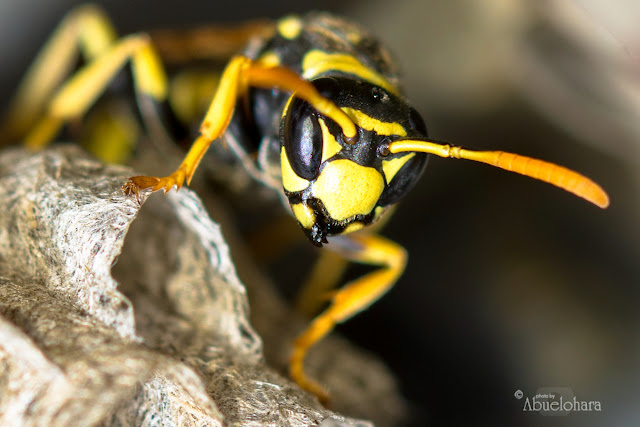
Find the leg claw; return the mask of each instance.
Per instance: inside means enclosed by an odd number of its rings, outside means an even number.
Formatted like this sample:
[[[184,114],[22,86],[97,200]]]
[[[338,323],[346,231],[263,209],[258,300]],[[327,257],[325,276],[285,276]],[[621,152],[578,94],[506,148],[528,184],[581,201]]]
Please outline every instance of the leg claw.
[[[154,178],[156,181],[153,187],[153,191],[164,189],[165,194],[175,186],[178,191],[182,186],[185,180],[185,173],[179,169],[167,177],[159,178]]]
[[[122,187],[126,195],[135,195],[139,203],[140,201],[140,191],[144,189],[151,188],[153,192],[163,189],[165,193],[171,190],[174,186],[178,189],[181,188],[185,180],[185,173],[181,169],[168,176],[160,178],[159,177],[139,176],[130,177],[126,183]]]

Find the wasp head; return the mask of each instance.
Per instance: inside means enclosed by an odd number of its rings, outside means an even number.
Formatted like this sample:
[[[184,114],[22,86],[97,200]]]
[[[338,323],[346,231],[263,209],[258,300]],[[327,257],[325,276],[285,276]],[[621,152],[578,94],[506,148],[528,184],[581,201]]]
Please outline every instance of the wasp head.
[[[392,141],[408,138],[424,138],[428,135],[421,116],[401,98],[380,87],[367,82],[343,78],[324,77],[312,81],[321,94],[332,101],[352,119],[358,131],[355,138],[346,139],[337,123],[318,112],[308,102],[292,96],[283,116],[280,133],[283,186],[294,215],[311,241],[317,245],[327,242],[327,236],[350,233],[374,222],[413,187],[426,165],[427,155],[423,153],[389,153],[388,146]]]

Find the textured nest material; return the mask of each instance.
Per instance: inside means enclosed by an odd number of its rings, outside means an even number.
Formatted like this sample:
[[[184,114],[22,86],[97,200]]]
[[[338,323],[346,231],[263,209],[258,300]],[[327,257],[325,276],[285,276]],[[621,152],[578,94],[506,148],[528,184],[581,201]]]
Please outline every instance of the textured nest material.
[[[199,425],[280,425],[365,426],[371,423],[350,419],[322,407],[315,399],[281,375],[292,338],[303,325],[268,288],[249,291],[260,296],[252,307],[252,318],[269,351],[265,362],[262,339],[250,324],[245,285],[241,283],[218,225],[210,219],[200,199],[187,189],[151,197],[137,222],[141,204],[122,193],[121,184],[134,172],[125,167],[100,164],[75,146],[62,146],[36,154],[15,148],[0,155],[0,378],[0,425]],[[396,423],[405,410],[394,382],[383,365],[334,337],[323,342],[309,357],[310,373],[330,387],[336,410],[387,425]]]

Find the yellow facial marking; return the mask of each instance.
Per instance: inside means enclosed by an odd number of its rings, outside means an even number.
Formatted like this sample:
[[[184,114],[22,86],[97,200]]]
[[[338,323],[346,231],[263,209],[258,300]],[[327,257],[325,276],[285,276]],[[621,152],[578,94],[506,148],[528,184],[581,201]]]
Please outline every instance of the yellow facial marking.
[[[337,142],[335,138],[329,131],[323,119],[318,119],[319,123],[322,130],[323,138],[323,142],[322,163],[336,154],[342,149],[341,145]]]
[[[359,126],[367,130],[374,131],[379,135],[398,136],[402,137],[406,136],[406,130],[400,124],[392,122],[383,122],[375,118],[369,116],[359,110],[350,108],[343,108],[346,114]]]
[[[393,178],[403,165],[415,155],[415,153],[411,153],[402,157],[382,162],[382,166],[384,174],[388,183],[390,183]]]
[[[302,21],[298,17],[294,16],[290,16],[279,20],[277,25],[278,33],[284,38],[290,40],[295,39],[300,33],[303,27]]]
[[[392,93],[397,94],[397,90],[380,74],[372,70],[350,55],[339,53],[327,53],[320,50],[311,50],[305,56],[303,60],[302,69],[304,78],[309,80],[314,78],[327,71],[335,70],[340,71],[358,76],[364,80],[381,87]]]
[[[375,206],[384,188],[384,178],[373,168],[361,166],[346,159],[332,161],[326,165],[312,187],[313,195],[322,201],[330,216],[335,220],[340,221],[358,214],[368,214]]]
[[[306,189],[310,182],[296,175],[291,166],[285,151],[284,146],[281,150],[281,160],[282,176],[283,186],[285,190],[292,192],[301,191]]]
[[[365,225],[361,222],[357,221],[348,225],[341,234],[348,234],[354,232],[363,228],[364,226]]]
[[[261,55],[257,60],[260,64],[266,66],[270,67],[275,66],[279,66],[281,62],[280,58],[276,53],[272,51],[268,51]]]
[[[311,208],[304,204],[300,203],[291,206],[294,215],[298,221],[303,227],[310,230],[315,222],[315,216]]]

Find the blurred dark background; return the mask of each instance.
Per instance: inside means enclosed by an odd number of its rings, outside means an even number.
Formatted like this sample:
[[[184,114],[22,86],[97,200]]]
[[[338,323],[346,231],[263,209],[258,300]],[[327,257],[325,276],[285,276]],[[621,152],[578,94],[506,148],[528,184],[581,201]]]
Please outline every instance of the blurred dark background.
[[[384,234],[410,249],[409,268],[396,287],[371,309],[341,327],[341,331],[388,362],[416,412],[410,425],[640,425],[640,413],[634,408],[640,396],[640,316],[636,307],[640,291],[639,186],[640,146],[640,31],[632,18],[640,16],[640,7],[628,0],[607,6],[586,0],[561,2],[491,1],[314,1],[230,2],[117,0],[101,2],[122,34],[156,28],[184,28],[213,22],[226,23],[316,9],[333,11],[352,18],[387,42],[404,71],[406,95],[424,116],[432,137],[476,149],[501,149],[557,162],[590,176],[610,192],[611,207],[603,211],[553,187],[509,173],[464,161],[433,159],[418,187],[404,200]],[[31,59],[60,19],[77,1],[3,0],[0,6],[1,95],[5,105]],[[574,413],[566,417],[546,417],[522,410],[524,402],[513,397],[518,389],[531,398],[541,387],[570,387],[579,400],[600,400],[603,412]]]

